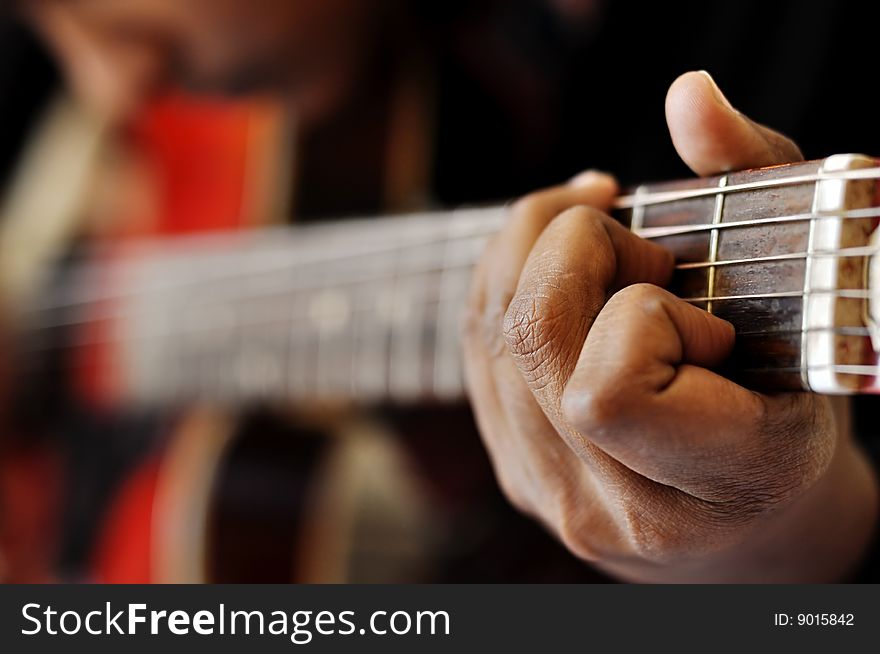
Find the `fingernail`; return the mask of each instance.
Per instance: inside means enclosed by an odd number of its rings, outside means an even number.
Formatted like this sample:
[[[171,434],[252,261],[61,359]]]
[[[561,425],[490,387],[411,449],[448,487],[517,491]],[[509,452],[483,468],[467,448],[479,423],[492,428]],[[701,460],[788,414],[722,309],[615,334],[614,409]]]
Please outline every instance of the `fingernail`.
[[[607,174],[596,170],[590,169],[578,174],[570,179],[568,183],[569,185],[578,187],[594,185],[598,183],[613,183],[613,178]]]
[[[708,80],[712,88],[716,100],[723,106],[731,111],[738,113],[738,112],[733,106],[723,93],[709,72],[705,70],[697,71]]]

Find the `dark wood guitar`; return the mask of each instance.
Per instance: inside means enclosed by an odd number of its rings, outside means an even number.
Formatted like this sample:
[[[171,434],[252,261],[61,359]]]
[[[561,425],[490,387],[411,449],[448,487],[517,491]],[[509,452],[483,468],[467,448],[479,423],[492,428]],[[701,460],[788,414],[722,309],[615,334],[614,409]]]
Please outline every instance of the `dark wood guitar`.
[[[253,232],[145,241],[89,250],[83,263],[68,268],[61,283],[19,312],[21,375],[36,377],[49,352],[61,350],[80,387],[92,401],[121,406],[210,406],[228,409],[263,400],[303,407],[456,401],[465,397],[459,351],[459,324],[473,266],[488,239],[506,222],[506,208],[492,207]],[[833,394],[880,392],[880,268],[874,260],[880,214],[880,164],[862,155],[836,155],[826,159],[679,182],[643,185],[617,201],[617,215],[636,233],[667,246],[678,258],[673,290],[681,297],[735,324],[737,346],[725,372],[748,386],[767,391],[802,390]],[[191,439],[176,449],[191,482],[163,487],[164,496],[195,499],[206,515],[218,483],[214,467],[221,457],[223,442],[207,441],[200,450]],[[189,539],[196,544],[165,568],[165,579],[193,580],[179,570],[205,569],[198,556],[206,540]],[[166,534],[164,551],[173,550]]]

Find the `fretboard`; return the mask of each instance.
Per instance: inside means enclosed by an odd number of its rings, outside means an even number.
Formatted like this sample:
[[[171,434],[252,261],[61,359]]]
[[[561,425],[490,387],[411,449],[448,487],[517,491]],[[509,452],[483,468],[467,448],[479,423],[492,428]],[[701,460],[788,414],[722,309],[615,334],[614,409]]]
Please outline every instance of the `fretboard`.
[[[95,367],[127,402],[177,403],[200,398],[232,404],[256,399],[357,402],[455,400],[464,395],[459,347],[459,327],[473,267],[489,238],[505,224],[507,209],[499,207],[342,222],[253,233],[145,242],[94,260],[71,276],[75,281],[44,297],[28,317],[33,334],[65,326],[76,365]],[[683,182],[644,185],[619,201],[618,216],[636,232],[671,249],[678,262],[672,289],[681,297],[734,323],[738,341],[728,371],[744,383],[771,390],[803,388],[826,392],[873,391],[877,359],[872,343],[870,264],[877,218],[877,166],[871,158],[848,156]]]

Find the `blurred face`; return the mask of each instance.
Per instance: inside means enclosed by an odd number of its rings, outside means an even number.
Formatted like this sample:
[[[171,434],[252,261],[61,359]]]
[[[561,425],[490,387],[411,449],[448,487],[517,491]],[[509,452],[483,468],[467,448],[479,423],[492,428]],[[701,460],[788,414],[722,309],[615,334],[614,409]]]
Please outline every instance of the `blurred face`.
[[[273,88],[288,92],[305,111],[321,109],[349,84],[377,21],[373,10],[385,0],[29,0],[24,3],[26,13],[57,54],[75,90],[93,107],[112,117],[124,115],[151,92],[169,83],[179,83],[201,91],[224,93]]]

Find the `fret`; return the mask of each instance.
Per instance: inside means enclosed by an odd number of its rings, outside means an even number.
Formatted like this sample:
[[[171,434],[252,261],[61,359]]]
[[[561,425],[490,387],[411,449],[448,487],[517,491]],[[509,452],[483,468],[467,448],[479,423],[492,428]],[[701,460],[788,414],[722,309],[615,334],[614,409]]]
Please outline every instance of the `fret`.
[[[422,347],[419,356],[421,363],[421,376],[420,383],[423,390],[423,398],[436,398],[434,381],[436,374],[435,368],[438,348],[438,329],[441,295],[441,279],[443,271],[430,274],[430,289],[427,293],[423,306],[422,322],[420,326]]]
[[[391,350],[389,366],[389,390],[392,397],[400,401],[412,401],[424,396],[424,389],[422,385],[422,369],[421,346],[422,326],[424,303],[416,298],[425,290],[424,284],[425,275],[414,277],[395,277],[392,315],[390,323],[390,336]]]
[[[747,190],[727,195],[722,224],[744,225],[719,230],[719,260],[728,260],[752,256],[757,252],[767,256],[805,252],[808,220],[761,224],[748,224],[756,219],[770,221],[796,215],[811,214],[815,181]],[[716,269],[716,292],[730,294],[793,294],[789,299],[774,298],[776,313],[766,313],[752,305],[753,314],[730,316],[731,307],[726,306],[720,312],[733,322],[739,331],[750,331],[755,322],[772,326],[781,316],[784,322],[800,320],[803,313],[803,287],[805,260],[796,258],[764,262],[749,262]],[[797,331],[774,330],[768,338],[746,337],[736,339],[733,357],[751,372],[742,380],[748,383],[763,377],[757,384],[771,383],[782,389],[804,387],[800,375],[781,371],[798,366],[803,336]],[[748,173],[734,173],[729,176],[729,185],[813,176],[819,171],[816,162],[774,167]]]
[[[315,335],[314,376],[314,392],[316,396],[337,397],[346,395],[351,365],[351,353],[346,350],[350,339],[346,338],[350,326],[351,316],[351,302],[347,289],[340,288],[323,289],[313,293],[309,299],[306,309],[309,324],[307,328]]]
[[[222,348],[207,351],[205,357],[222,361],[228,359],[225,373],[219,373],[230,378],[228,382],[221,380],[212,382],[227,386],[231,399],[236,397],[251,400],[275,397],[287,387],[290,370],[287,362],[290,355],[287,328],[289,311],[285,305],[295,296],[288,296],[286,303],[268,303],[252,293],[255,289],[251,281],[241,285],[217,285],[226,287],[226,295],[222,302],[232,307],[236,317],[236,327],[234,340],[226,350]],[[216,367],[210,374],[217,375]]]
[[[712,314],[712,299],[715,289],[716,262],[717,258],[719,238],[719,231],[713,228],[710,233],[709,251],[707,259],[709,266],[707,274],[707,295],[706,310]],[[715,204],[713,212],[712,225],[717,225],[722,222],[722,218],[725,198],[723,191],[719,190],[715,196]],[[718,182],[718,188],[723,189],[727,183],[727,176],[722,176]]]
[[[485,246],[485,240],[469,242],[470,251],[460,253],[459,238],[475,219],[489,223],[503,224],[506,214],[505,207],[455,211],[448,222],[443,257],[444,264],[439,279],[439,296],[435,326],[436,340],[433,359],[432,395],[436,398],[448,400],[460,397],[464,391],[460,347],[460,327],[471,279],[471,270],[450,265],[455,257],[462,254],[468,259],[476,262]]]
[[[460,213],[453,213],[447,224],[447,231],[442,254],[443,267],[440,273],[438,283],[438,303],[436,309],[434,328],[435,337],[433,357],[431,390],[434,397],[442,398],[458,395],[460,383],[456,363],[460,357],[459,351],[451,352],[450,344],[452,340],[450,333],[453,328],[449,304],[456,301],[458,295],[453,287],[449,269],[447,265],[451,258],[454,238],[462,222]]]
[[[275,396],[283,387],[283,378],[284,372],[276,355],[272,344],[260,343],[257,339],[243,338],[239,340],[233,360],[233,379],[237,381],[236,392],[236,397],[246,399],[263,399]],[[200,390],[198,385],[195,390]]]
[[[642,231],[644,227],[645,205],[643,204],[645,196],[647,192],[647,185],[644,184],[637,187],[632,195],[633,199],[633,205],[630,211],[630,218],[629,223],[631,231],[638,234]]]
[[[122,385],[133,399],[144,398],[157,403],[171,403],[180,392],[185,371],[179,358],[174,353],[171,342],[179,332],[173,321],[185,314],[172,310],[175,306],[174,298],[140,290],[154,280],[167,276],[170,272],[155,260],[141,259],[127,266],[124,274],[126,284],[134,290],[128,299],[128,310],[121,312],[121,320],[115,321],[115,331],[123,338],[127,337],[139,346],[122,348],[119,366],[126,380]]]
[[[301,313],[303,304],[301,301],[293,301],[289,309],[291,315],[287,323],[287,371],[286,389],[290,397],[297,398],[309,398],[315,386],[311,372],[316,366],[314,359],[315,349],[311,331],[303,328],[302,322],[297,319]]]
[[[436,343],[433,355],[434,371],[432,382],[432,394],[435,398],[447,400],[460,397],[463,391],[459,330],[462,312],[467,295],[467,289],[470,283],[470,274],[460,269],[452,269],[444,273],[441,284],[440,297],[437,307],[436,320]]]
[[[711,188],[715,189],[715,196],[705,195],[658,204],[634,207],[633,211],[640,211],[642,216],[640,233],[649,235],[653,232],[670,229],[705,228],[700,231],[676,234],[661,234],[651,239],[673,252],[678,262],[683,264],[692,263],[704,264],[710,260],[712,236],[715,230],[711,229],[715,221],[718,189],[722,178],[690,179],[682,185],[667,183],[644,185],[634,197],[646,198],[656,193],[662,193],[674,188],[696,192]],[[710,266],[704,269],[676,269],[670,288],[675,293],[683,297],[703,297],[708,295]],[[696,304],[706,309],[706,302]]]
[[[211,298],[211,302],[187,303],[179,314],[185,322],[180,343],[168,349],[168,356],[178,362],[178,371],[186,379],[180,380],[176,394],[182,394],[182,388],[194,388],[191,394],[209,397],[230,398],[235,396],[234,377],[225,356],[218,355],[230,351],[235,352],[241,337],[239,330],[240,318],[233,305],[223,302],[222,298]]]
[[[442,270],[450,263],[446,255],[444,239],[448,215],[437,220],[434,233],[435,239],[431,244],[406,249],[398,258],[399,267],[395,276],[395,289],[396,315],[392,325],[391,340],[391,353],[389,384],[391,396],[399,401],[410,402],[427,397],[430,387],[427,383],[430,372],[425,366],[427,358],[423,356],[425,327],[425,322],[430,316],[427,307],[430,295],[434,292],[436,270],[426,270],[418,264],[427,260],[434,262],[432,268]],[[407,276],[404,271],[416,268],[422,271]]]
[[[358,296],[358,307],[356,323],[356,334],[355,361],[353,378],[354,396],[362,401],[371,402],[386,398],[388,394],[388,364],[390,340],[390,332],[388,326],[393,318],[393,290],[386,282],[380,285],[371,284],[362,289]]]

